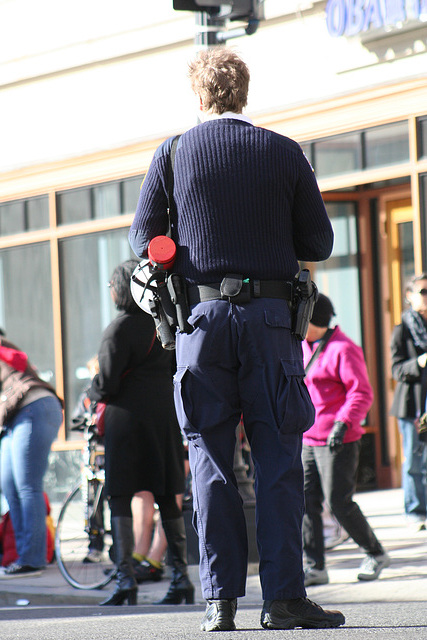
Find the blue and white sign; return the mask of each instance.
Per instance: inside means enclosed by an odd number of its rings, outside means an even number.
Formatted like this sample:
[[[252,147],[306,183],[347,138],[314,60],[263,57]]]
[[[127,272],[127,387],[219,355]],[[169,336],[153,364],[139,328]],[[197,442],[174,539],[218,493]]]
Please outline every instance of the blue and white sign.
[[[415,21],[427,22],[427,0],[329,0],[326,9],[327,30],[332,37],[347,36],[353,36],[371,29],[386,29],[392,27],[402,27],[406,22]]]

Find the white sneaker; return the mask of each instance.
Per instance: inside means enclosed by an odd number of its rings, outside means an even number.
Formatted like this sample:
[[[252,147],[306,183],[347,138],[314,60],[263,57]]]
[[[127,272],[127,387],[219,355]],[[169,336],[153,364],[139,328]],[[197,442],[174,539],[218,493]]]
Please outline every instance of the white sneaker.
[[[387,553],[385,553],[375,556],[371,555],[367,555],[361,564],[359,570],[358,579],[364,581],[369,581],[374,580],[379,577],[382,570],[390,565],[390,558]]]
[[[87,564],[88,563],[97,563],[101,562],[102,558],[103,555],[101,551],[95,549],[91,549],[86,556],[83,561],[83,563]]]
[[[313,567],[306,567],[304,570],[304,585],[306,586],[327,584],[329,582],[329,578],[327,570],[325,569],[320,570]]]
[[[416,534],[421,532],[426,531],[426,525],[425,521],[421,520],[409,520],[408,525],[409,528],[411,532]]]

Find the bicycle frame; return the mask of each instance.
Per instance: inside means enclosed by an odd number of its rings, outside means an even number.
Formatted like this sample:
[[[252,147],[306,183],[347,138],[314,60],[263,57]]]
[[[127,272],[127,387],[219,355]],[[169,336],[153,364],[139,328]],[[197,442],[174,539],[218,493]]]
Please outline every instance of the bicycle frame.
[[[58,566],[63,576],[69,584],[78,589],[100,589],[111,581],[115,575],[115,569],[111,562],[109,555],[104,549],[105,539],[111,536],[111,532],[105,530],[103,515],[103,491],[105,476],[99,448],[100,440],[91,414],[85,414],[83,420],[73,428],[83,431],[84,446],[82,452],[81,481],[67,496],[61,508],[56,528],[55,547]],[[96,543],[96,555],[91,557],[91,546],[94,541],[101,544],[100,549]]]

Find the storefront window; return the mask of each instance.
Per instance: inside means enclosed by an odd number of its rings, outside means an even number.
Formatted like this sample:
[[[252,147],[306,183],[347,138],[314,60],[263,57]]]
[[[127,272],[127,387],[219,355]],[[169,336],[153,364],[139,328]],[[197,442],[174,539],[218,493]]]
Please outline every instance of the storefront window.
[[[334,136],[311,142],[303,143],[302,148],[310,159],[318,178],[369,169],[401,163],[409,161],[409,141],[408,122],[404,121],[379,127],[375,127],[352,133]]]
[[[51,273],[50,255],[48,243],[35,244],[0,250],[0,326],[6,333],[6,337],[20,348],[28,353],[30,359],[39,372],[42,378],[55,385],[55,367],[52,306]]]
[[[60,240],[60,272],[62,296],[64,372],[66,408],[66,425],[70,425],[70,416],[80,394],[90,382],[86,365],[87,361],[96,354],[99,346],[102,332],[117,313],[112,302],[108,285],[113,269],[121,262],[134,256],[128,242],[128,227],[117,231],[93,234]]]
[[[122,191],[122,210],[123,214],[133,214],[135,213],[139,197],[139,194],[143,178],[141,175],[136,177],[127,179],[121,183]]]
[[[365,159],[365,168],[373,168],[381,166],[386,166],[409,161],[409,143],[408,122],[401,122],[394,124],[368,129],[364,133]]]
[[[57,194],[57,212],[59,225],[75,223],[95,219],[107,218],[128,213],[135,213],[142,176],[137,176],[121,181],[116,181],[79,189],[74,189],[61,192]]]
[[[356,171],[362,169],[362,158],[360,140],[360,133],[354,134],[335,136],[315,143],[314,148],[314,165],[317,177],[321,177],[340,174]]]
[[[35,230],[44,229],[49,227],[49,204],[47,195],[42,197],[32,198],[26,201],[26,230],[30,231]]]
[[[109,183],[102,185],[93,188],[93,210],[94,218],[105,218],[117,215],[120,213],[120,183],[114,182],[116,183]]]
[[[326,261],[316,265],[315,280],[320,292],[325,294],[332,300],[336,314],[335,322],[360,346],[362,342],[359,271],[358,266],[358,247],[356,207],[356,203],[336,202],[327,202],[326,206],[334,231],[335,238],[333,251],[331,257]]]
[[[41,196],[29,199],[9,202],[0,204],[0,236],[6,236],[46,228],[49,226],[49,205],[47,196]]]
[[[57,208],[58,224],[68,224],[91,220],[91,190],[86,188],[82,189],[75,189],[57,194]]]
[[[312,153],[313,144],[308,143],[306,144],[301,144],[301,147],[310,164],[312,165],[313,164]]]
[[[426,158],[427,156],[427,117],[418,119],[418,155],[419,159]]]
[[[413,221],[407,221],[399,224],[398,229],[399,240],[398,241],[400,249],[400,274],[402,289],[402,308],[403,308],[405,297],[403,290],[408,280],[415,273],[414,254]]]
[[[420,197],[420,213],[421,233],[423,238],[427,238],[427,173],[419,175]],[[424,242],[422,246],[423,262],[423,269],[426,270],[427,268],[427,250]]]

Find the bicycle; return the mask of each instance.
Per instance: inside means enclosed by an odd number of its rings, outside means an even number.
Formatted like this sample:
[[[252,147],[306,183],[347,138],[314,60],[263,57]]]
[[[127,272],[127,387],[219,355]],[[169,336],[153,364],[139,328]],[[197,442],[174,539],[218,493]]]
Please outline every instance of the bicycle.
[[[112,581],[115,576],[116,571],[109,554],[112,547],[111,526],[104,527],[104,483],[105,479],[104,462],[104,451],[94,423],[93,414],[86,413],[81,420],[74,425],[71,429],[82,431],[85,442],[82,459],[81,479],[65,498],[58,517],[55,539],[55,552],[59,570],[67,582],[75,588],[84,590],[101,589]],[[96,553],[88,554],[95,549]]]

